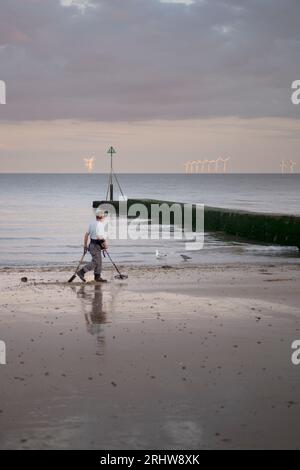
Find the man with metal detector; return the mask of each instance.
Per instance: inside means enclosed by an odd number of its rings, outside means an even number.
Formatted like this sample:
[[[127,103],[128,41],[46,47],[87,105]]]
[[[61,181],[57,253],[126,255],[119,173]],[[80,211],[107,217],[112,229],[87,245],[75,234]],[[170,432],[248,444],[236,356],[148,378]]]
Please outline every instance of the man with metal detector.
[[[96,220],[90,224],[88,230],[85,234],[84,239],[84,255],[89,251],[92,257],[91,262],[87,263],[82,269],[77,272],[77,276],[84,282],[86,282],[84,277],[86,273],[92,270],[94,271],[94,278],[96,282],[108,282],[101,277],[102,269],[102,250],[106,250],[108,248],[106,228],[105,218],[105,214],[103,210],[96,210]],[[88,247],[89,238],[90,239],[90,243]]]

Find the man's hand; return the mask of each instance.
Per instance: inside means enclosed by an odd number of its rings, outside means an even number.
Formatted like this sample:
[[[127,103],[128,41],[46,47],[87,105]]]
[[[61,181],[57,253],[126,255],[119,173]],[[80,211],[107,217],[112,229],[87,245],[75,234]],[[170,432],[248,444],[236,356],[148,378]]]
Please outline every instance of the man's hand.
[[[103,250],[107,250],[108,248],[108,243],[106,239],[104,239],[102,243],[102,248]]]

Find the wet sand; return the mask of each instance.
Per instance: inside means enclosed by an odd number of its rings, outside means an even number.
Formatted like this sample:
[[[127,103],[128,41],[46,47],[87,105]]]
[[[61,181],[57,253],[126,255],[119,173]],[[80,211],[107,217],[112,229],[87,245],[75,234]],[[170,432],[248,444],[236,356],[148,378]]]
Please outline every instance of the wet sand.
[[[243,265],[194,267],[186,264],[184,268],[132,268],[127,271],[129,279],[124,282],[113,280],[111,271],[105,272],[112,281],[106,285],[67,283],[70,271],[0,270],[0,339],[7,343],[7,365],[0,365],[0,449],[124,449],[299,448],[300,422],[300,368],[291,363],[291,342],[300,338],[300,320],[299,301],[300,271],[297,265]],[[19,281],[24,274],[29,278],[27,284]]]

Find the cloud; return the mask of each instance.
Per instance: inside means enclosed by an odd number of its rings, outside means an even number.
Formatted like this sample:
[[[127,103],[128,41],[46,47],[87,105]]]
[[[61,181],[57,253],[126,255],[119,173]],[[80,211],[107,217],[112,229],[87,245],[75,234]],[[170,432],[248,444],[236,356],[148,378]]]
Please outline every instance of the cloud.
[[[0,109],[0,119],[13,120],[69,119],[115,121],[132,121],[158,119],[179,119],[233,116],[246,117],[299,117],[299,108],[291,104],[291,82],[299,78],[300,32],[299,28],[300,2],[295,0],[196,0],[191,4],[153,0],[65,0],[65,6],[58,0],[2,0],[0,8],[0,78],[7,82],[7,105]]]

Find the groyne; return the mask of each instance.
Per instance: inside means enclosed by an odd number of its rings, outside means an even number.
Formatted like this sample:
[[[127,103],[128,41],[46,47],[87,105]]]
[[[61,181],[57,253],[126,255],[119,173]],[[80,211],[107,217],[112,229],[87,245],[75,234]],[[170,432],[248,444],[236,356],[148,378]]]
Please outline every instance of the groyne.
[[[285,246],[296,246],[300,251],[300,216],[254,212],[232,209],[228,209],[206,206],[204,208],[204,226],[205,232],[222,232],[231,236],[245,239],[245,240]],[[151,206],[154,204],[159,205],[166,204],[170,207],[174,204],[185,205],[182,203],[150,199],[128,199],[127,204],[128,209],[135,204],[143,204],[147,209],[149,214],[151,214]],[[104,208],[106,204],[112,204],[118,214],[120,201],[106,202],[108,201],[93,201],[93,208],[98,208],[101,204]],[[197,206],[193,205],[192,210],[194,220]],[[172,223],[172,212],[170,223]]]

